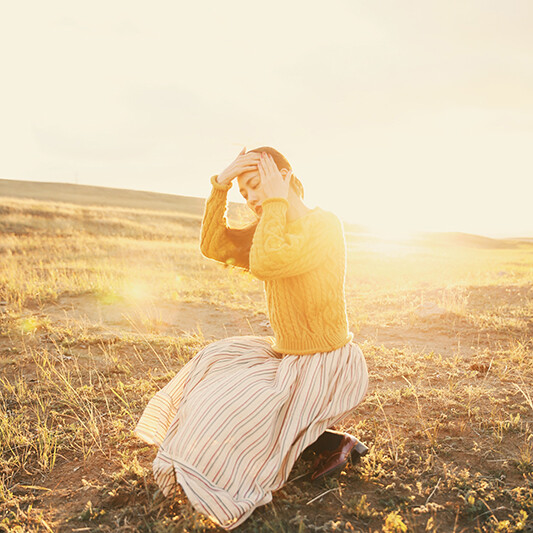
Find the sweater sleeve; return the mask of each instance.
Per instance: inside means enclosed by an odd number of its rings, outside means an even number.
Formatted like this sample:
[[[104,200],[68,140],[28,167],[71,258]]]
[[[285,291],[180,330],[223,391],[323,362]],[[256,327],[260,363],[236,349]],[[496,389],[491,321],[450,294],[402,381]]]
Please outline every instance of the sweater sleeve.
[[[332,214],[326,213],[317,220],[311,222],[309,218],[296,229],[290,232],[287,227],[286,217],[288,206],[287,200],[280,198],[269,198],[262,203],[263,213],[255,233],[250,253],[250,271],[255,277],[264,280],[296,276],[317,268],[328,254],[333,253],[336,246],[344,245],[344,238],[341,224],[337,217]]]
[[[226,215],[227,207],[227,194],[232,185],[222,185],[216,181],[217,175],[211,177],[212,191],[206,202],[201,228],[200,247],[202,254],[206,257],[226,264],[243,268],[249,268],[249,259],[248,254],[238,247],[228,236],[228,232],[231,228],[227,225]]]

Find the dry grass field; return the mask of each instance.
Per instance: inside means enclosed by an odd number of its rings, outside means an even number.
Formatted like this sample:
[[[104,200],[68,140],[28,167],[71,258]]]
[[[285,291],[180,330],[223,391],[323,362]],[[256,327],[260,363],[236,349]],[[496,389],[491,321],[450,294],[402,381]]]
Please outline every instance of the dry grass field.
[[[202,258],[198,245],[202,201],[137,193],[84,187],[2,181],[0,189],[0,531],[95,532],[191,532],[217,529],[208,519],[196,513],[182,494],[165,500],[158,491],[150,470],[156,450],[133,437],[132,430],[149,398],[161,387],[206,343],[229,335],[270,335],[261,283],[246,273]],[[514,240],[501,241],[462,235],[435,235],[404,242],[385,241],[355,232],[348,234],[347,304],[351,328],[366,357],[371,377],[367,398],[342,427],[367,443],[371,452],[357,465],[348,465],[339,476],[315,485],[304,476],[310,463],[300,458],[287,485],[274,495],[273,503],[257,510],[238,532],[360,532],[498,532],[533,531],[533,242]]]

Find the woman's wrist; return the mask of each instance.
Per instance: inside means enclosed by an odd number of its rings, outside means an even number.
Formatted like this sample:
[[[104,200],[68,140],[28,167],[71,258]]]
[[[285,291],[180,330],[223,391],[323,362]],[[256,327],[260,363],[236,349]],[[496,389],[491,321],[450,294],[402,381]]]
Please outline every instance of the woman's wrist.
[[[260,221],[270,221],[274,219],[285,220],[286,218],[289,206],[288,202],[285,198],[279,197],[271,197],[264,200],[261,205],[262,211]]]
[[[218,175],[213,175],[210,180],[212,185],[215,189],[228,191],[231,187],[232,183],[226,183],[218,181]]]

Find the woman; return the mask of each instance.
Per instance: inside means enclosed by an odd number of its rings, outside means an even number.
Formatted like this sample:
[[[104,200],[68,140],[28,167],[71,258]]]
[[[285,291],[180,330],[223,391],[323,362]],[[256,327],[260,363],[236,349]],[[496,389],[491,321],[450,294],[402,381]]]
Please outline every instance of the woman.
[[[345,465],[349,455],[365,449],[350,435],[324,432],[340,421],[358,405],[366,393],[368,376],[364,357],[348,330],[344,296],[345,242],[341,223],[336,216],[319,208],[309,209],[302,201],[303,189],[286,158],[272,148],[262,147],[246,153],[244,149],[222,173],[211,178],[212,190],[206,204],[201,233],[201,251],[208,258],[246,269],[263,281],[274,338],[243,336],[220,340],[205,347],[150,401],[136,428],[136,434],[146,441],[160,446],[154,465],[154,477],[166,496],[179,484],[195,508],[226,529],[237,527],[259,506],[271,501],[273,492],[284,485],[296,460],[304,449],[314,443],[320,453],[312,478],[317,479]],[[246,202],[258,220],[245,229],[231,229],[226,224],[227,193],[235,179]]]

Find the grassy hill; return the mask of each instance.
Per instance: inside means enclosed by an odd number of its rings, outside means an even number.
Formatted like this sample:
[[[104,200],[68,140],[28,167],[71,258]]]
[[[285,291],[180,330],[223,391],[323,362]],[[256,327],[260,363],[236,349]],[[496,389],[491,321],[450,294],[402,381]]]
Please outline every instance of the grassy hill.
[[[65,215],[64,208],[50,209],[51,204],[67,204],[94,208],[92,212],[109,217],[110,213],[125,213],[125,209],[132,214],[136,212],[139,219],[144,218],[139,210],[151,212],[154,223],[165,219],[164,213],[182,216],[183,222],[194,227],[199,226],[205,202],[204,198],[122,189],[64,183],[40,182],[0,179],[0,197],[48,203],[44,213],[39,211],[36,203],[34,215],[46,218],[49,223],[52,218],[68,218],[72,221],[75,216],[72,209]],[[421,245],[484,248],[512,248],[523,245],[533,245],[533,239],[522,238],[510,239],[497,239],[459,232],[446,232],[432,233],[424,232],[406,240],[410,243]],[[345,222],[345,230],[349,240],[359,240],[368,243],[383,239],[371,234],[363,225]],[[249,220],[249,215],[243,204],[229,203],[229,218],[237,223]],[[24,229],[17,226],[9,226],[4,218],[0,223],[0,231],[15,231]],[[1,212],[5,214],[10,210],[4,205]],[[78,215],[84,211],[79,209]]]
[[[151,468],[156,449],[132,437],[132,429],[150,398],[208,342],[235,335],[271,335],[262,283],[247,272],[204,259],[197,242],[204,199],[77,185],[0,180],[0,531],[54,531],[147,532],[219,531],[208,519],[195,512],[182,492],[164,499],[155,484]],[[358,228],[347,224],[346,302],[349,325],[365,356],[371,376],[367,398],[336,428],[354,434],[371,448],[359,465],[348,465],[338,476],[319,484],[310,482],[311,457],[298,459],[288,484],[236,531],[299,533],[303,531],[428,532],[466,531],[491,532],[527,531],[533,512],[533,246],[463,234],[428,235],[425,240],[398,243],[358,233]]]
[[[0,232],[16,234],[72,234],[76,232],[98,236],[117,236],[138,238],[167,239],[180,234],[186,229],[193,232],[191,236],[198,233],[205,202],[204,198],[72,184],[24,181],[0,179],[0,197],[5,200],[0,203]],[[244,206],[240,204],[229,203],[229,217],[236,225],[243,224],[249,219]]]
[[[38,182],[0,179],[0,196],[45,201],[68,203],[87,206],[107,206],[164,211],[176,211],[189,214],[201,215],[205,200],[200,198],[150,192],[64,183]]]

